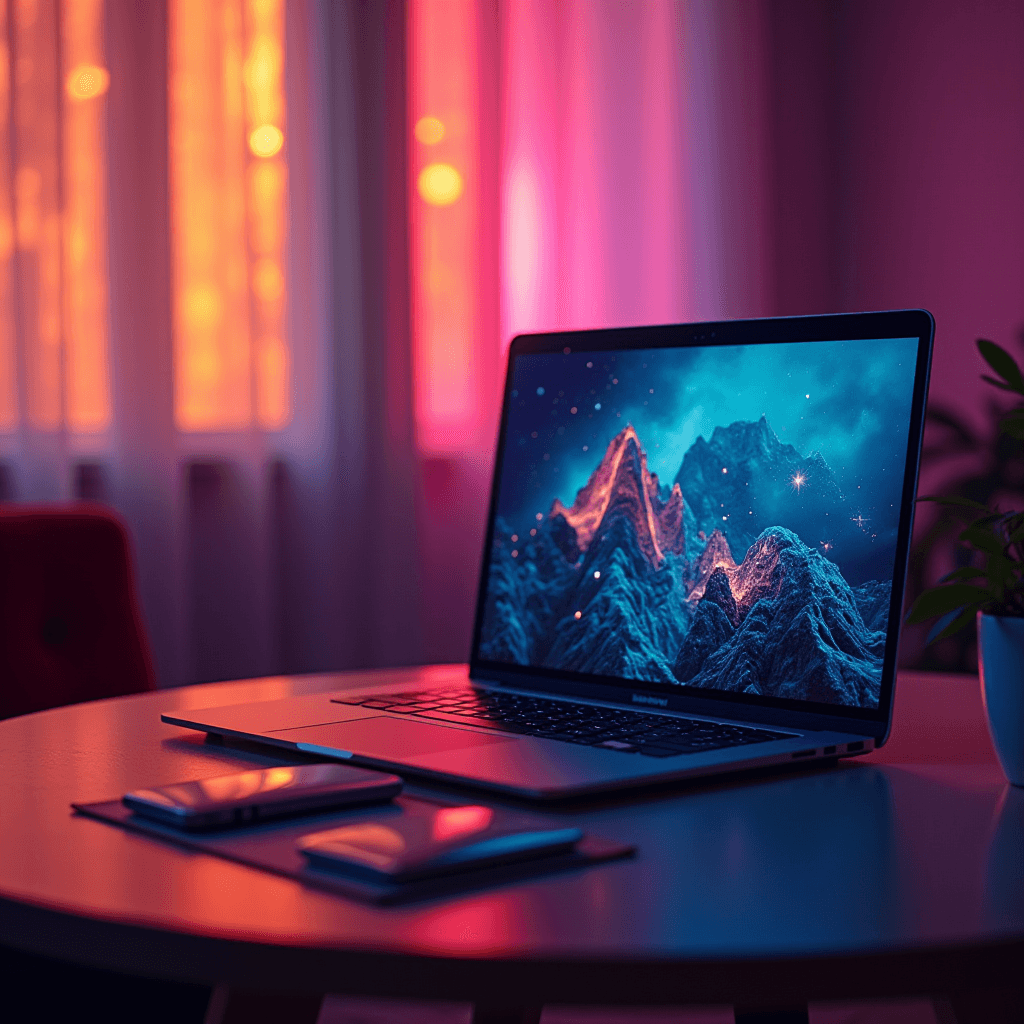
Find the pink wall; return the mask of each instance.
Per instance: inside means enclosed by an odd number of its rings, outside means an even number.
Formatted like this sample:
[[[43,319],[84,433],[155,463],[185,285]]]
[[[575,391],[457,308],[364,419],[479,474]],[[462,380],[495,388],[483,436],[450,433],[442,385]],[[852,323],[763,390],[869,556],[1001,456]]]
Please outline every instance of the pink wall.
[[[985,394],[973,341],[981,335],[1013,347],[1024,320],[1024,9],[1019,3],[906,0],[896,4],[875,0],[833,5],[787,0],[772,6],[772,53],[774,73],[776,262],[784,267],[777,294],[778,313],[925,306],[935,314],[937,327],[932,399],[973,411]]]

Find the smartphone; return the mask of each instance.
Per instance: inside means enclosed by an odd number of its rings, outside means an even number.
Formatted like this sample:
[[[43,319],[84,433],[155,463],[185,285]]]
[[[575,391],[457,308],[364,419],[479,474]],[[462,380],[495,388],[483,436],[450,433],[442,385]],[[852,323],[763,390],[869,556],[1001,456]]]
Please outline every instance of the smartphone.
[[[404,882],[571,851],[584,835],[578,828],[550,827],[481,805],[439,806],[423,803],[405,805],[402,815],[375,821],[365,820],[301,837],[296,844],[312,865],[376,881]]]
[[[182,829],[198,829],[255,822],[284,815],[390,800],[401,792],[403,782],[398,776],[341,764],[329,763],[267,768],[178,784],[137,790],[124,795],[122,803],[137,813]]]

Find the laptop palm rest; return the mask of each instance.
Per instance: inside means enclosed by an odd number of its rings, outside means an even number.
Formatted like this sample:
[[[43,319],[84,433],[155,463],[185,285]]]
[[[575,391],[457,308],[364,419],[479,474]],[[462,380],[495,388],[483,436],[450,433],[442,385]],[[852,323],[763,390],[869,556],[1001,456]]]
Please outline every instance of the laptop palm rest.
[[[284,730],[275,730],[274,735],[289,741],[310,752],[344,756],[353,754],[396,763],[414,757],[468,748],[515,742],[518,738],[483,735],[462,730],[391,718],[382,717],[357,721],[332,723]]]

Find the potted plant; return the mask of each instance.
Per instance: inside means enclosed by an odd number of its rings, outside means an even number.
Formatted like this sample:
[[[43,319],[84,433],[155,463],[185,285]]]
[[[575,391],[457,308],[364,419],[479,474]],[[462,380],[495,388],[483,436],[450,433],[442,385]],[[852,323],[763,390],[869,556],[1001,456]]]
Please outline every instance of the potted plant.
[[[908,615],[909,623],[938,618],[928,642],[953,635],[975,620],[978,628],[978,651],[983,697],[990,734],[1004,773],[1012,784],[1024,786],[1024,511],[1003,511],[963,497],[921,497],[917,500],[937,502],[946,514],[958,515],[965,524],[958,538],[970,557],[970,564],[959,567],[917,598]],[[1000,419],[1000,429],[1017,440],[1024,440],[1024,375],[1015,359],[996,343],[979,338],[977,348],[995,376],[984,374],[983,379],[998,389],[1016,396],[1019,402]]]

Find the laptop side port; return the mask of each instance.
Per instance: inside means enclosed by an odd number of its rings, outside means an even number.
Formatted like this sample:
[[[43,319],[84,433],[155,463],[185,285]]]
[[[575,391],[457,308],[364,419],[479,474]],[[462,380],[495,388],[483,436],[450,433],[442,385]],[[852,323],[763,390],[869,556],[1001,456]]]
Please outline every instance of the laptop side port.
[[[811,757],[815,755],[816,751],[813,749],[804,750],[792,753],[791,757],[795,759],[798,758]]]
[[[830,745],[823,748],[823,754],[826,755],[835,754],[837,751],[837,747],[834,745]]]
[[[865,744],[863,741],[856,741],[846,744],[846,751],[849,753],[858,752],[864,750]]]

